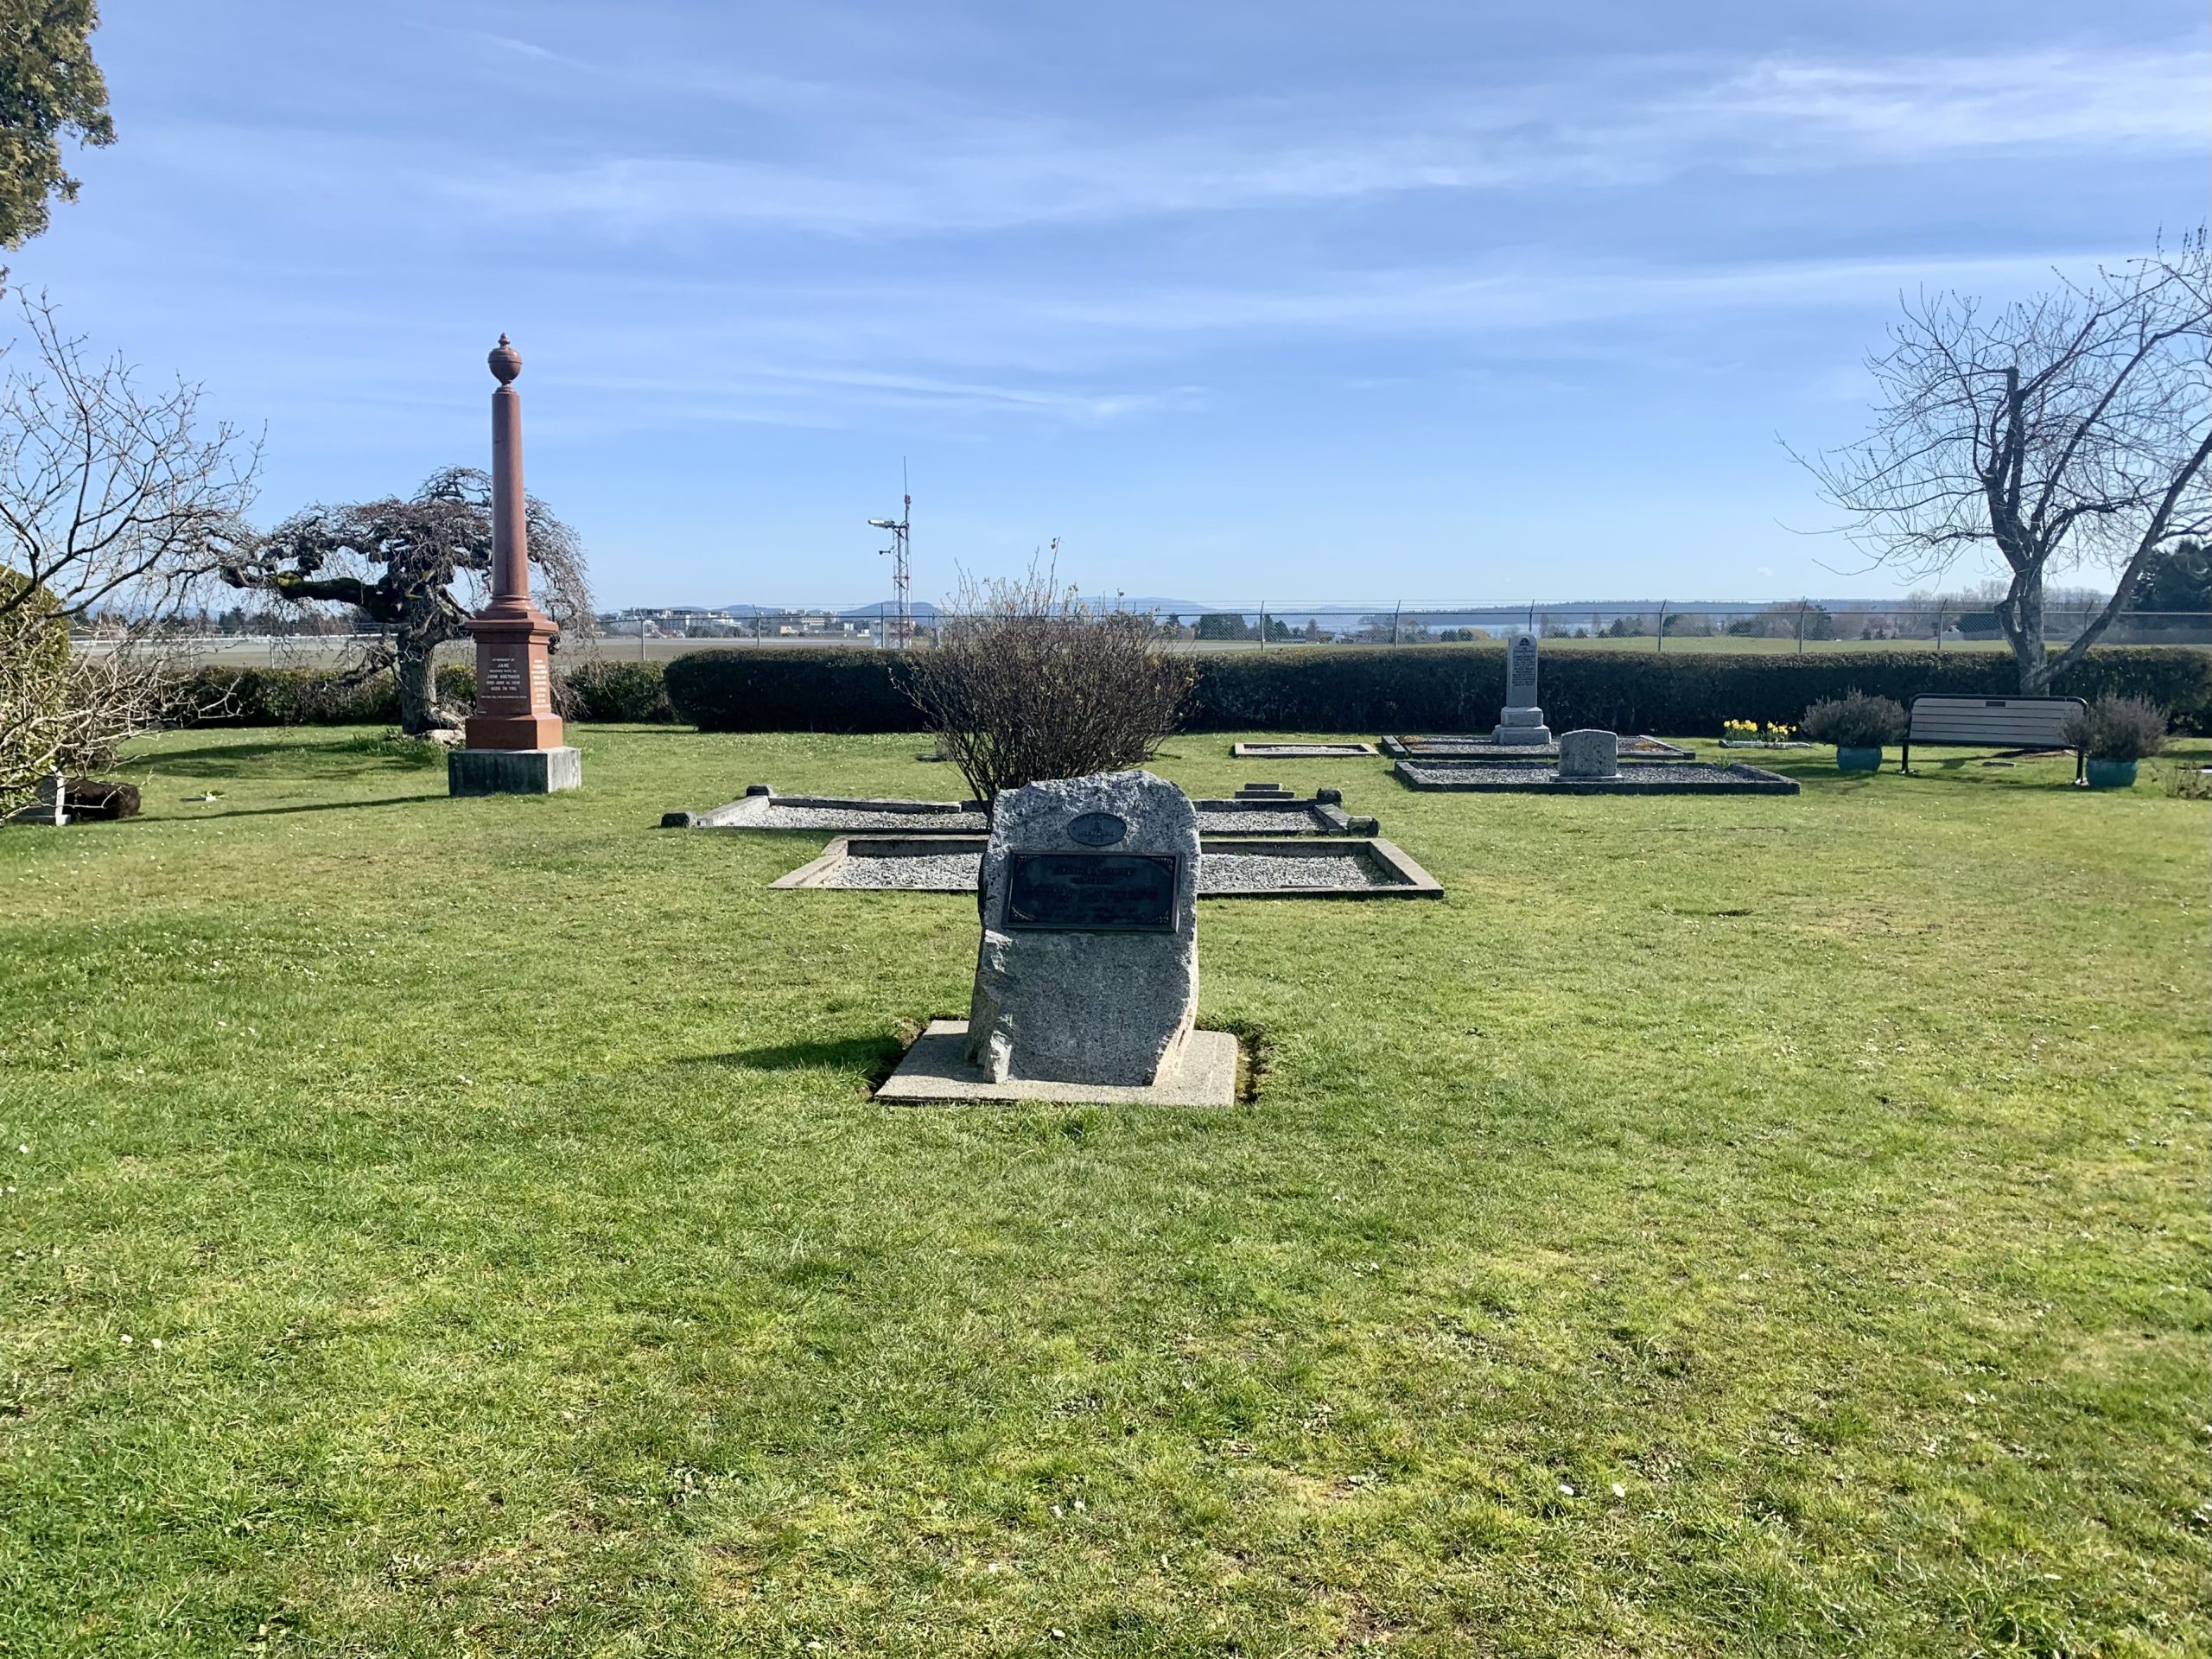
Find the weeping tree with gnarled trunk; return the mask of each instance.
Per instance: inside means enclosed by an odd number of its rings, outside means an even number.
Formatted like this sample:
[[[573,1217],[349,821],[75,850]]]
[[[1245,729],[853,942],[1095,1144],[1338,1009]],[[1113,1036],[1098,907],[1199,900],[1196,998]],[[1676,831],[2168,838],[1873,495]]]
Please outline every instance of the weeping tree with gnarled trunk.
[[[359,679],[391,669],[398,683],[402,729],[413,737],[456,730],[465,712],[441,708],[436,700],[432,655],[440,645],[467,637],[465,622],[487,597],[493,548],[490,479],[477,468],[448,468],[431,476],[412,497],[306,509],[276,526],[247,554],[224,563],[219,574],[231,586],[268,592],[298,604],[351,607],[382,630],[357,652],[348,676]],[[525,506],[526,538],[536,595],[565,634],[592,625],[583,550],[575,531],[532,496]]]
[[[1872,432],[1857,444],[1807,463],[1872,560],[1916,577],[1941,573],[1962,556],[1994,552],[2010,574],[1994,616],[2018,661],[2023,693],[2039,695],[2101,639],[2129,604],[2141,575],[2164,550],[2212,531],[2212,401],[2207,372],[2212,355],[2212,270],[2202,229],[2173,251],[2161,251],[1992,312],[1957,293],[1922,299],[1891,331],[1890,350],[1870,361],[1881,393]],[[2112,595],[2076,637],[2055,655],[2046,644],[2045,584],[2048,576],[2079,564],[2101,566],[2115,577]]]

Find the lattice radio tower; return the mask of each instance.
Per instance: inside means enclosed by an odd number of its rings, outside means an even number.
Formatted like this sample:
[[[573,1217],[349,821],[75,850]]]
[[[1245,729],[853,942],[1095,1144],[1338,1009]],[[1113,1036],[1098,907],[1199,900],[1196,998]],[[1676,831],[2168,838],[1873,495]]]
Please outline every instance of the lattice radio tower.
[[[899,519],[873,518],[868,521],[870,526],[892,531],[894,546],[879,551],[893,558],[893,613],[889,621],[889,636],[893,649],[907,649],[912,632],[910,550],[912,497],[908,486],[906,463],[902,459],[902,512]]]

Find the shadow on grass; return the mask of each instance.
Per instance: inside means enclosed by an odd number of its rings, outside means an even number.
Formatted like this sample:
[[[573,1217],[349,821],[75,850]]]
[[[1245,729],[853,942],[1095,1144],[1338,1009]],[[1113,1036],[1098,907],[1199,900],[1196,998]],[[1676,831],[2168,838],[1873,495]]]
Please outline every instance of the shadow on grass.
[[[895,1036],[886,1035],[766,1046],[727,1054],[695,1057],[683,1064],[721,1065],[757,1071],[792,1071],[818,1069],[861,1071],[868,1077],[872,1088],[887,1077],[905,1052],[905,1045]]]
[[[426,745],[421,753],[379,740],[355,736],[319,742],[251,742],[155,752],[137,757],[136,762],[160,772],[168,768],[185,772],[194,777],[238,777],[251,774],[328,777],[431,770],[443,763],[443,753]]]
[[[397,797],[302,804],[295,805],[240,809],[191,815],[193,821],[243,817],[276,816],[391,806],[450,798],[446,791]]]

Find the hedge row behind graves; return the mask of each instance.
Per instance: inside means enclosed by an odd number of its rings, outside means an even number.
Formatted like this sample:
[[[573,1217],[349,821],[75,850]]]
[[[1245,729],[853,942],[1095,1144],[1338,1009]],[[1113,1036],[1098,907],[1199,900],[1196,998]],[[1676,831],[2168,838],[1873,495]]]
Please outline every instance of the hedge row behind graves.
[[[396,724],[399,716],[397,683],[388,671],[358,678],[311,669],[207,666],[187,675],[180,686],[179,707],[202,711],[190,723],[204,726],[274,726],[303,724]],[[587,660],[556,668],[556,698],[564,718],[584,721],[664,723],[675,721],[659,664]],[[448,707],[466,709],[474,701],[474,673],[471,664],[454,664],[437,670],[438,696]]]
[[[1541,699],[1551,728],[1716,736],[1729,718],[1796,723],[1808,703],[1855,689],[1904,701],[1917,694],[2014,696],[2017,674],[2009,653],[1915,650],[1763,654],[1568,650],[1547,652],[1541,664]],[[905,692],[901,655],[868,648],[706,649],[658,664],[587,660],[560,670],[564,716],[582,721],[690,722],[706,731],[920,731],[920,717]],[[1188,722],[1194,729],[1381,733],[1485,730],[1495,721],[1504,695],[1504,650],[1481,645],[1283,648],[1206,656]],[[202,668],[188,679],[184,702],[216,708],[200,723],[225,725],[391,724],[397,721],[397,690],[388,673],[358,681],[303,669]],[[2147,697],[2171,710],[2177,732],[2212,733],[2212,652],[2189,646],[2117,646],[2091,652],[2056,689],[2088,698],[2109,691]],[[439,670],[440,698],[453,707],[474,701],[473,669],[460,664]]]
[[[1541,702],[1554,731],[1592,726],[1628,733],[1717,736],[1728,718],[1796,723],[1809,703],[1855,689],[1904,701],[1917,694],[2016,696],[2017,670],[2010,653],[1926,650],[1769,654],[1625,652],[1583,649],[1547,652],[1541,664]],[[1192,728],[1369,734],[1485,730],[1496,721],[1506,686],[1503,647],[1440,646],[1286,648],[1207,656],[1193,696]],[[921,730],[919,716],[904,691],[905,665],[898,653],[861,649],[776,648],[706,650],[674,659],[665,666],[666,694],[677,716],[708,731],[889,732]],[[2179,732],[2212,732],[2212,652],[2196,647],[2126,646],[2094,650],[2067,673],[2057,691],[2091,698],[2107,691],[2148,697],[2170,710]]]

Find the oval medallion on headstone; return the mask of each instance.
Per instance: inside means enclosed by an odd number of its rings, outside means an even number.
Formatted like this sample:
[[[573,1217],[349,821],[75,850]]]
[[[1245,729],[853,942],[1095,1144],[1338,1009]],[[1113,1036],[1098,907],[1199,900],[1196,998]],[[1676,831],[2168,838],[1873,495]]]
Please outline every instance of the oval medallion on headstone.
[[[1087,846],[1103,847],[1116,844],[1126,836],[1127,826],[1123,819],[1111,812],[1094,811],[1078,815],[1069,823],[1066,832],[1070,838]]]

